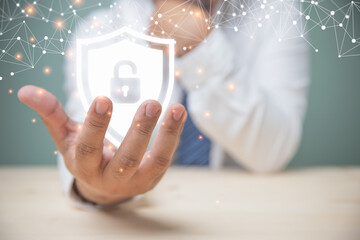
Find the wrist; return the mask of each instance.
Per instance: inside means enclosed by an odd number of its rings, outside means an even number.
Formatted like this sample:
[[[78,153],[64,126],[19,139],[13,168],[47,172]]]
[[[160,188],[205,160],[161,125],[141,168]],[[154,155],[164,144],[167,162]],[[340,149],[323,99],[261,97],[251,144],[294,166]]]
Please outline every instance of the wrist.
[[[131,198],[132,197],[123,198],[113,197],[109,197],[102,194],[76,179],[74,179],[73,187],[75,194],[79,197],[81,201],[95,205],[109,206],[121,203]]]

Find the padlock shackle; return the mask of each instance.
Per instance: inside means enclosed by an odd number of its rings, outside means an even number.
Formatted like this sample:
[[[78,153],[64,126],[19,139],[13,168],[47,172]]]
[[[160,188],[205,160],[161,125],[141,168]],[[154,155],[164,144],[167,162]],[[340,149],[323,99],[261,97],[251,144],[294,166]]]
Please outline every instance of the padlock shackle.
[[[115,64],[114,71],[114,77],[118,76],[120,67],[125,66],[129,66],[131,68],[132,72],[133,75],[137,74],[137,67],[132,61],[126,60],[122,60],[120,61]]]

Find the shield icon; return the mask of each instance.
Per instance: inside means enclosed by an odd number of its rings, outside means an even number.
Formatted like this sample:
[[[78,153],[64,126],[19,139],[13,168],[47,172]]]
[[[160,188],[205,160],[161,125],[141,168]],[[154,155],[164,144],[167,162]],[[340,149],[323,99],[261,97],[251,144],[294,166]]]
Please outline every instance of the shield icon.
[[[77,39],[76,43],[77,59],[76,57],[77,81],[78,92],[83,106],[86,112],[94,99],[98,96],[108,96],[114,103],[112,116],[106,136],[113,144],[118,145],[121,143],[131,124],[134,114],[142,102],[148,99],[158,100],[164,109],[168,107],[174,84],[174,40],[152,37],[129,28],[124,27],[107,34],[92,38],[82,39]]]

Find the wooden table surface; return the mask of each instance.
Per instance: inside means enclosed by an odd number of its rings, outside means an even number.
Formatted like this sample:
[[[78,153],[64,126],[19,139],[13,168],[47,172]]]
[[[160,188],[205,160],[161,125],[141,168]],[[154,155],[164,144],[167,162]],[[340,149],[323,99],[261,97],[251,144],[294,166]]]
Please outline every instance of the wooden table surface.
[[[90,210],[79,210],[62,194],[57,169],[50,167],[1,167],[0,172],[0,239],[8,240],[77,239],[215,239],[325,239],[353,240],[360,239],[360,167],[333,168],[295,169],[272,175],[253,175],[240,170],[221,170],[217,171],[195,168],[171,168],[157,188],[140,199],[122,205],[118,208],[108,211]]]

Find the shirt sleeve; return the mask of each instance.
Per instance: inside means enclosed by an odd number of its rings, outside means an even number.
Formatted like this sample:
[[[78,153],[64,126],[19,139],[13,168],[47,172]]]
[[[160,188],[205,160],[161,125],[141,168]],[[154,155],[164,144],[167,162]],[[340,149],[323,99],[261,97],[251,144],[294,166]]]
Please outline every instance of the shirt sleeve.
[[[218,144],[235,160],[248,170],[259,172],[267,172],[280,170],[290,161],[297,149],[301,136],[303,119],[306,108],[306,98],[309,81],[308,49],[304,40],[300,38],[295,28],[288,31],[293,31],[298,37],[291,40],[282,41],[275,35],[276,19],[272,19],[274,26],[263,27],[258,35],[253,40],[238,37],[233,33],[220,29],[214,29],[205,41],[192,51],[177,60],[176,67],[181,77],[180,82],[188,92],[188,102],[189,112],[198,128],[214,142]]]

